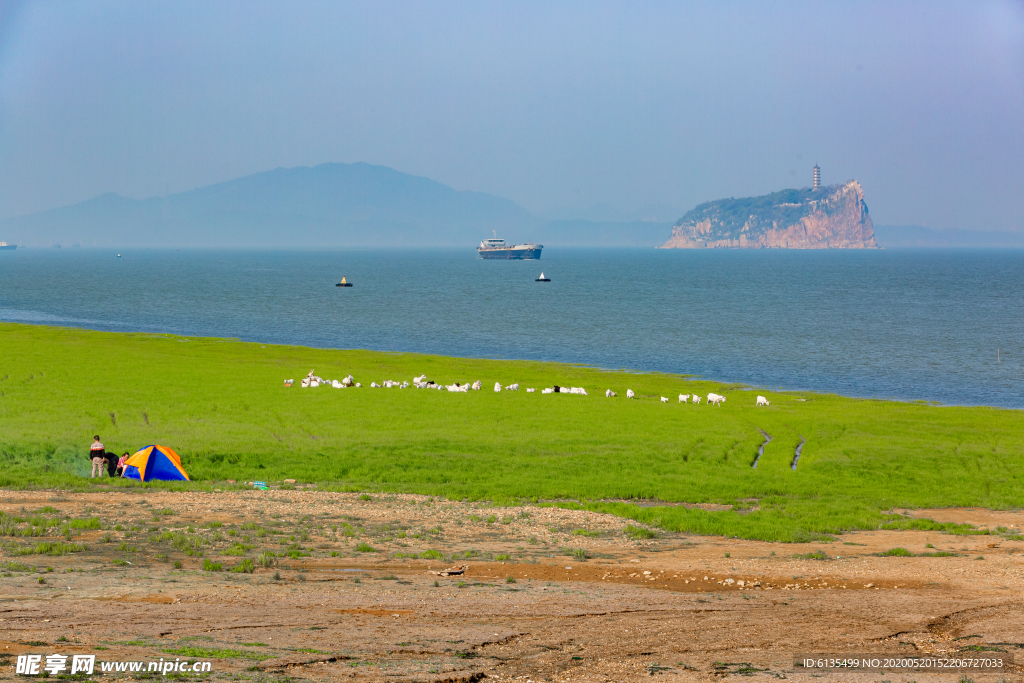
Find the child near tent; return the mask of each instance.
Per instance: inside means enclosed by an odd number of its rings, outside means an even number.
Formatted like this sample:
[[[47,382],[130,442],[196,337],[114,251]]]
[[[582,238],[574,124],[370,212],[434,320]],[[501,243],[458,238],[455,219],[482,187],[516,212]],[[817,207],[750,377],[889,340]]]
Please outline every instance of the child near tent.
[[[90,447],[90,456],[92,463],[92,471],[91,478],[102,477],[103,466],[105,458],[105,448],[98,435],[94,435],[94,443]]]
[[[116,466],[115,475],[119,477],[123,476],[124,468],[126,462],[130,456],[129,452],[125,452],[123,456],[119,459]]]

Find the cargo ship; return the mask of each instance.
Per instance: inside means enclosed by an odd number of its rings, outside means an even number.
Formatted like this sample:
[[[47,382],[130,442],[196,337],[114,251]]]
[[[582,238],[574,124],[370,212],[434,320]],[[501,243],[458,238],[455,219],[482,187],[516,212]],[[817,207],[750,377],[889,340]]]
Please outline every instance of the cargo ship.
[[[530,243],[517,245],[506,245],[504,239],[494,238],[481,241],[478,252],[482,259],[521,259],[536,260],[540,258],[543,246]]]
[[[9,245],[6,241],[0,241],[0,250],[15,250],[18,246],[13,244]]]

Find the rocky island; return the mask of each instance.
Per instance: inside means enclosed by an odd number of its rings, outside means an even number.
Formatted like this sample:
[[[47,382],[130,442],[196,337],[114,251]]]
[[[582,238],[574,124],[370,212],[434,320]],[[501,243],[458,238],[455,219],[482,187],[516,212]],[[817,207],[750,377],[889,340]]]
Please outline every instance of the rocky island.
[[[874,238],[872,223],[860,184],[854,180],[843,184],[814,188],[790,189],[759,197],[722,199],[702,204],[689,211],[673,227],[672,236],[661,248],[727,248],[852,249],[878,248]]]

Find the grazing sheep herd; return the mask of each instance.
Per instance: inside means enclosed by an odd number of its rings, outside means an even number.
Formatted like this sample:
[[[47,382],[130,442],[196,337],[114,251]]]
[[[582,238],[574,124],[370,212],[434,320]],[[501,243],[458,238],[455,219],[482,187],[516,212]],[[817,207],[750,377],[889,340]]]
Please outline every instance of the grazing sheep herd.
[[[477,380],[471,384],[456,382],[450,385],[439,384],[427,379],[425,374],[413,378],[412,383],[405,381],[385,380],[381,383],[371,382],[370,388],[396,388],[405,389],[411,386],[421,389],[434,389],[465,393],[471,390],[481,390],[482,382]],[[356,382],[351,374],[341,380],[326,380],[318,376],[312,369],[300,383],[301,388],[313,388],[321,386],[327,386],[338,389],[353,387],[358,388],[363,385]],[[541,394],[560,393],[583,395],[589,395],[585,388],[556,386],[541,389]],[[703,399],[699,394],[678,394],[678,402],[699,405]],[[706,405],[721,406],[726,400],[725,396],[710,392],[706,399]],[[499,381],[494,383],[494,392],[509,391],[518,391],[520,387],[517,382],[503,387]],[[770,402],[763,396],[757,394],[755,406],[770,406]],[[637,394],[631,389],[626,389],[626,399],[635,399]],[[608,388],[605,393],[606,398],[616,397],[617,393]],[[286,387],[293,386],[294,379],[283,380]],[[525,388],[526,393],[536,393],[536,388]],[[660,403],[669,403],[669,398],[661,396]]]

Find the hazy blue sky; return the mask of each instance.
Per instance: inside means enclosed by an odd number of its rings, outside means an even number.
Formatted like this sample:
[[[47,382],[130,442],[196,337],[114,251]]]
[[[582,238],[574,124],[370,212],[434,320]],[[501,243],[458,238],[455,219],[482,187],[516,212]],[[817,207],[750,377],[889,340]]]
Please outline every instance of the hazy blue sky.
[[[115,2],[0,2],[0,217],[59,206],[109,191],[139,198],[187,189],[280,166],[365,161],[510,198],[535,211],[605,202],[626,209],[661,203],[685,210],[702,201],[807,185],[814,162],[821,164],[825,183],[860,179],[875,222],[986,230],[1024,229],[1024,2],[913,2],[483,2]]]

